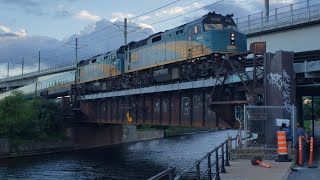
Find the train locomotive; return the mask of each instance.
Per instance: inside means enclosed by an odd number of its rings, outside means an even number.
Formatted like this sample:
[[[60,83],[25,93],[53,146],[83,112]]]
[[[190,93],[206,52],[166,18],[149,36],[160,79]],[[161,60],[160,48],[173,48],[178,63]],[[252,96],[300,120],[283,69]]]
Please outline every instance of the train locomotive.
[[[77,89],[81,94],[85,94],[94,92],[119,90],[142,87],[165,83],[186,81],[199,78],[204,78],[212,76],[217,70],[217,64],[224,58],[226,54],[233,54],[247,51],[247,44],[246,35],[238,31],[232,15],[222,15],[211,12],[198,19],[169,30],[152,35],[145,39],[135,42],[131,42],[125,47],[123,46],[113,51],[98,55],[90,59],[79,62],[77,66],[76,79],[76,85]],[[239,55],[238,60],[242,61],[245,57]]]

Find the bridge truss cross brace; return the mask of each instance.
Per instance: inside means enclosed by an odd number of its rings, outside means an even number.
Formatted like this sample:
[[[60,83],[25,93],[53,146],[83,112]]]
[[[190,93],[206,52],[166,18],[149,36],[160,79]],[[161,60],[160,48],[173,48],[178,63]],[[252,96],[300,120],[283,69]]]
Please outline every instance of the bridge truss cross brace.
[[[252,104],[256,105],[260,104],[264,102],[263,98],[264,90],[264,67],[265,63],[264,59],[261,55],[253,54],[252,62],[249,63],[238,59],[239,55],[244,55],[242,54],[235,54],[233,55],[227,55],[223,61],[218,64],[219,69],[215,75],[216,80],[215,85],[212,90],[211,96],[208,100],[211,108],[216,114],[218,117],[222,116],[221,112],[221,108],[224,108],[224,105],[231,105]],[[228,86],[229,86],[226,82],[230,74],[235,74],[240,79],[241,83],[240,89],[245,92],[245,98],[239,99],[225,99],[231,93],[226,91]],[[253,70],[249,73],[246,69],[249,65]]]

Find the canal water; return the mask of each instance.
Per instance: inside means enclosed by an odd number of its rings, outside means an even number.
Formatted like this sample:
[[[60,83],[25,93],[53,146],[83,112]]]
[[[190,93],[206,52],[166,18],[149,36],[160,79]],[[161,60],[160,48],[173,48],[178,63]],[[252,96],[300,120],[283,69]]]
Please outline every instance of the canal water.
[[[188,168],[207,153],[226,140],[228,136],[236,137],[237,130],[225,130],[223,131],[211,132],[191,134],[177,137],[139,142],[128,144],[111,146],[103,148],[70,152],[59,153],[12,159],[0,160],[0,179],[23,179],[46,180],[56,179],[65,180],[94,179],[122,180],[141,179],[146,179],[154,175],[170,166],[176,166],[178,171]]]

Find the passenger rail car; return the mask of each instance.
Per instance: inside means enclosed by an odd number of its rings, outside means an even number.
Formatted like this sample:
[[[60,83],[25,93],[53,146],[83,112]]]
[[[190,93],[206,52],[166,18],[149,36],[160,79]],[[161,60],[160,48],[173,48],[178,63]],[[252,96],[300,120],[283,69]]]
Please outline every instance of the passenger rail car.
[[[201,18],[164,32],[160,32],[140,41],[129,43],[127,47],[121,47],[116,50],[79,63],[77,74],[77,85],[81,93],[86,93],[94,91],[108,91],[139,87],[170,82],[192,80],[190,79],[210,77],[216,70],[216,63],[222,60],[226,54],[245,52],[247,49],[246,35],[238,31],[231,15],[224,16],[213,12],[206,15]],[[239,60],[243,60],[244,57],[239,56]]]

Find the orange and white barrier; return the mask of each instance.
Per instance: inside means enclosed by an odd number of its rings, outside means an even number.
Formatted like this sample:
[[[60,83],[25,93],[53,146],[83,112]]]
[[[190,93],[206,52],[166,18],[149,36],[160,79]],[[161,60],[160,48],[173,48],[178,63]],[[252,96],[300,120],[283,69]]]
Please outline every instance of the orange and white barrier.
[[[301,167],[303,163],[302,160],[302,154],[303,156],[302,147],[302,136],[299,136],[299,158],[298,162]]]
[[[312,136],[310,139],[310,154],[309,163],[309,167],[313,167],[313,149],[314,139]]]
[[[286,138],[286,134],[285,131],[279,131],[277,132],[278,144],[278,159],[275,161],[280,162],[288,162],[292,160],[288,158],[288,150]]]
[[[271,168],[271,166],[267,164],[262,162],[263,161],[257,160],[256,161],[257,163],[262,166],[267,168]]]

